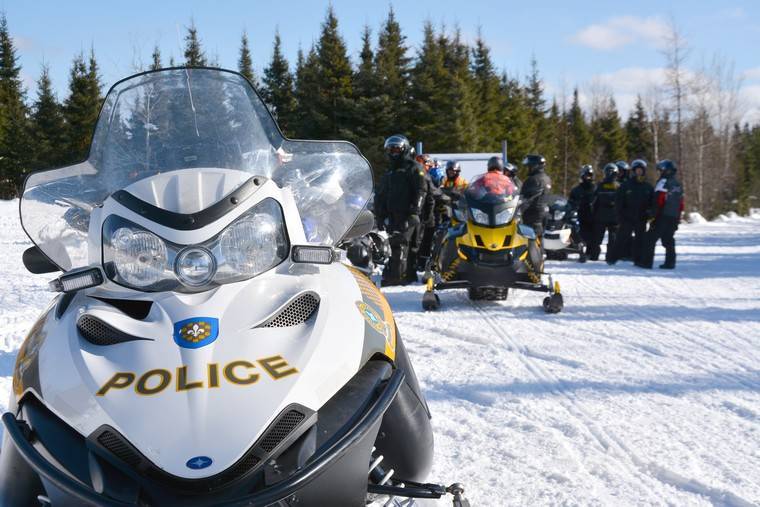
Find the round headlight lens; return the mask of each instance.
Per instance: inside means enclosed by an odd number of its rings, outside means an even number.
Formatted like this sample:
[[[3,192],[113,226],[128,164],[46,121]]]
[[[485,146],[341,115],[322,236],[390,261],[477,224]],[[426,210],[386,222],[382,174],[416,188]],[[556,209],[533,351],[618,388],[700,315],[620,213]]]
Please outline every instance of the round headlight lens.
[[[160,281],[163,277],[167,262],[167,247],[163,240],[148,231],[136,230],[126,227],[122,227],[113,232],[111,239],[114,266],[119,275],[127,284],[138,287],[145,287]]]
[[[197,287],[205,285],[213,278],[216,271],[216,262],[211,252],[203,248],[197,247],[189,247],[180,252],[175,261],[175,272],[180,281],[184,284],[193,287]]]
[[[285,240],[277,219],[267,213],[258,213],[237,222],[224,231],[220,239],[220,250],[226,265],[239,274],[247,274],[251,275],[263,272],[271,267],[279,260],[279,253],[284,246]]]
[[[565,211],[563,210],[555,210],[553,216],[554,220],[558,221],[563,219],[565,215]]]

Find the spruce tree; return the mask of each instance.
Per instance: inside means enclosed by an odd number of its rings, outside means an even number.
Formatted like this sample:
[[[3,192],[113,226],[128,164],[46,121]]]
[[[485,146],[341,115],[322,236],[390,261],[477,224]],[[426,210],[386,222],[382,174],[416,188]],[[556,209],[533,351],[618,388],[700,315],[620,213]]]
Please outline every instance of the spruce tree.
[[[297,60],[295,94],[297,106],[294,122],[295,137],[307,139],[322,139],[324,127],[328,120],[321,106],[321,84],[319,80],[319,61],[316,49],[313,45],[308,54],[304,56],[303,51],[299,48]]]
[[[592,132],[594,136],[596,144],[596,162],[598,166],[602,167],[608,163],[614,162],[625,158],[626,141],[625,136],[625,131],[622,127],[620,118],[615,103],[614,98],[608,97],[606,106],[592,123]]]
[[[201,42],[198,36],[197,29],[193,19],[191,19],[191,23],[189,27],[187,27],[187,33],[185,37],[185,46],[184,53],[185,61],[184,66],[206,66],[208,63],[207,59],[201,45]]]
[[[383,140],[385,132],[379,127],[377,119],[382,116],[384,100],[377,95],[377,81],[374,64],[374,52],[372,48],[372,34],[369,26],[365,25],[362,35],[362,48],[359,55],[359,64],[353,78],[354,103],[352,109],[352,122],[355,142],[360,150],[370,162],[376,175],[376,180],[381,175],[381,171],[384,166]]]
[[[625,128],[627,140],[627,154],[629,159],[642,159],[650,161],[652,160],[653,143],[651,131],[646,113],[640,96],[638,95],[634,110],[629,117],[626,123]]]
[[[345,43],[338,30],[338,20],[331,5],[328,10],[316,48],[316,77],[318,93],[316,94],[314,126],[313,132],[316,139],[350,139],[352,136],[349,123],[350,119],[349,109],[352,98],[352,83],[353,71],[348,57]]]
[[[65,149],[63,154],[67,163],[74,163],[82,160],[87,155],[101,104],[101,88],[97,65],[95,60],[94,51],[90,51],[89,68],[81,52],[74,60],[70,71],[69,86],[69,94],[64,103],[63,112],[65,123]]]
[[[479,32],[472,55],[473,95],[478,126],[476,149],[485,152],[498,150],[500,142],[498,138],[499,132],[499,101],[500,97],[499,80],[490,57],[490,50]]]
[[[262,91],[263,98],[274,114],[282,131],[289,136],[294,135],[293,128],[294,117],[296,110],[296,102],[294,92],[293,76],[290,71],[288,62],[282,52],[281,39],[278,31],[276,31],[273,46],[272,58],[269,65],[264,71]]]
[[[592,155],[592,146],[593,140],[589,127],[582,109],[580,105],[578,88],[573,91],[573,101],[567,115],[568,141],[568,158],[569,174],[579,171],[581,167],[587,164],[593,164]]]
[[[375,55],[375,67],[376,93],[385,104],[384,115],[376,119],[378,129],[388,135],[396,133],[404,133],[410,124],[408,105],[410,62],[405,44],[406,39],[402,32],[394,11],[391,7],[378,35],[378,43]]]
[[[436,113],[446,115],[448,121],[442,125],[440,133],[441,141],[447,147],[447,151],[456,152],[469,152],[474,151],[477,144],[477,120],[472,81],[470,70],[469,49],[462,40],[460,30],[456,29],[452,37],[448,38],[443,35],[439,37],[439,46],[443,51],[443,60],[449,76],[441,85],[446,95],[447,108]]]
[[[255,85],[256,85],[256,78],[253,69],[248,37],[246,32],[244,31],[241,37],[241,44],[239,52],[238,69],[240,73]],[[279,39],[279,33],[275,36]]]
[[[20,75],[21,68],[18,64],[18,59],[5,14],[0,14],[0,198],[11,198],[16,196],[18,185],[23,181],[23,177],[29,169],[30,162],[31,143],[29,134],[28,113],[25,103],[25,92]]]
[[[522,159],[533,150],[534,128],[531,113],[524,90],[517,79],[509,78],[505,72],[500,79],[499,128],[496,138],[507,140],[508,144],[507,159],[518,166]]]
[[[544,96],[544,85],[539,73],[537,59],[533,56],[531,60],[531,72],[528,78],[525,91],[527,103],[530,113],[533,125],[534,134],[532,151],[540,153],[546,150],[549,142],[546,140],[548,124],[546,117],[546,102]]]
[[[62,109],[53,91],[49,73],[49,67],[45,64],[42,68],[41,74],[37,82],[37,96],[32,108],[31,125],[32,139],[34,147],[33,154],[32,169],[36,170],[53,167],[61,164],[62,160],[61,153],[64,149],[64,125]]]
[[[149,70],[159,70],[162,68],[161,57],[161,53],[159,48],[157,44],[154,47],[151,57],[151,65],[149,66]]]

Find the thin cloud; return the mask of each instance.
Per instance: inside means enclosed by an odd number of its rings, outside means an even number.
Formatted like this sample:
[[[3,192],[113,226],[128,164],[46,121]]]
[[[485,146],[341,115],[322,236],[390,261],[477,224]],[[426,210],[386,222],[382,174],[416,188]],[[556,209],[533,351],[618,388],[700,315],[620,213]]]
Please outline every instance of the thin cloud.
[[[654,47],[661,47],[670,32],[668,24],[659,17],[651,17],[621,16],[612,18],[604,22],[587,26],[570,38],[571,42],[597,50],[610,51],[632,44],[642,42]]]
[[[749,81],[760,81],[760,67],[756,67],[756,68],[749,69],[743,72],[742,75],[743,78]]]

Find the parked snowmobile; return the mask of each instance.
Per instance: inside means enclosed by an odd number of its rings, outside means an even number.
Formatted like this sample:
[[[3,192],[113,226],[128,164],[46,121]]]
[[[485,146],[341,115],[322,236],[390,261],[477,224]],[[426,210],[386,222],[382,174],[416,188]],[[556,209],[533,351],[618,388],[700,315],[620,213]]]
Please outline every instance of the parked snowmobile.
[[[115,84],[104,101],[88,158],[80,164],[32,174],[26,181],[20,204],[22,226],[35,245],[24,254],[25,266],[34,273],[64,271],[50,286],[60,293],[33,326],[18,353],[0,457],[0,506],[12,507],[40,505],[163,506],[364,505],[376,495],[437,498],[450,492],[463,505],[461,487],[422,483],[432,466],[433,442],[428,409],[386,299],[363,274],[336,261],[335,244],[366,233],[366,219],[358,220],[372,191],[371,166],[351,143],[286,140],[249,82],[237,73],[218,69],[176,68],[139,74]]]
[[[550,275],[547,284],[543,282],[543,258],[539,241],[532,228],[519,223],[519,194],[508,177],[495,171],[480,176],[470,184],[454,211],[454,219],[437,254],[432,275],[428,280],[422,303],[424,310],[434,310],[440,307],[440,299],[436,291],[455,288],[466,288],[471,300],[506,300],[510,288],[544,292],[550,294],[542,301],[546,313],[557,313],[563,309],[563,300],[558,283],[554,283]]]
[[[566,260],[569,254],[579,254],[579,262],[586,262],[585,245],[580,235],[580,228],[577,211],[572,208],[564,196],[554,195],[549,198],[549,211],[548,218],[543,236],[543,246],[547,259],[556,260]]]

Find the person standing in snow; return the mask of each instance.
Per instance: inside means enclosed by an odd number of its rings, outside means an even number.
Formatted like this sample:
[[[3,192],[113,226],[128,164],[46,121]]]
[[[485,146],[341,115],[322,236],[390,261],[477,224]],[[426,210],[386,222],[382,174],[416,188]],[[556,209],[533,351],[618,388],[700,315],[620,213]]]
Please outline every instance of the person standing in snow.
[[[588,254],[589,260],[595,261],[599,259],[602,243],[606,231],[608,235],[607,252],[608,257],[615,240],[617,228],[616,199],[619,184],[617,180],[619,170],[615,163],[608,163],[604,168],[604,179],[596,186],[593,208],[594,227],[591,241],[588,246]]]
[[[540,155],[531,154],[526,156],[523,161],[523,165],[527,166],[529,173],[528,177],[520,189],[520,194],[523,204],[522,219],[523,223],[533,228],[538,239],[543,236],[544,223],[548,211],[548,205],[547,200],[550,194],[551,186],[551,178],[545,173],[546,165],[546,161],[544,157]]]
[[[571,190],[568,201],[572,209],[576,211],[578,215],[580,234],[582,240],[585,245],[584,258],[588,253],[588,247],[593,237],[594,224],[593,211],[593,205],[595,192],[594,175],[594,168],[590,165],[585,165],[581,168],[580,175],[580,183]]]
[[[425,172],[421,165],[414,160],[411,146],[407,138],[401,135],[394,135],[386,139],[384,148],[389,165],[387,172],[383,175],[376,193],[374,205],[378,229],[387,231],[390,236],[392,255],[383,273],[383,285],[406,284],[416,280],[417,240],[421,224],[420,215],[423,210],[426,194]]]
[[[611,254],[607,256],[607,262],[614,265],[618,260],[626,258],[629,253],[635,263],[641,263],[643,255],[646,250],[646,224],[652,213],[651,207],[653,188],[646,180],[647,163],[643,160],[637,159],[631,164],[632,177],[623,181],[620,186],[616,198],[616,209],[618,220],[618,230]]]
[[[433,162],[429,155],[425,154],[421,154],[416,157],[418,163],[422,165],[425,171],[425,176],[426,196],[424,202],[421,218],[421,225],[417,241],[418,251],[416,265],[416,271],[423,271],[431,254],[433,236],[437,226],[436,219],[436,207],[441,198],[442,194],[433,180],[431,173]],[[414,278],[416,278],[416,273],[409,273]]]
[[[657,169],[660,173],[660,177],[654,189],[654,203],[655,211],[654,220],[651,224],[647,239],[647,250],[637,266],[648,269],[652,268],[657,241],[660,240],[666,251],[665,262],[658,267],[662,269],[674,269],[676,264],[676,252],[674,235],[677,230],[684,207],[684,196],[682,184],[676,179],[677,167],[673,161],[665,159],[657,163]]]

